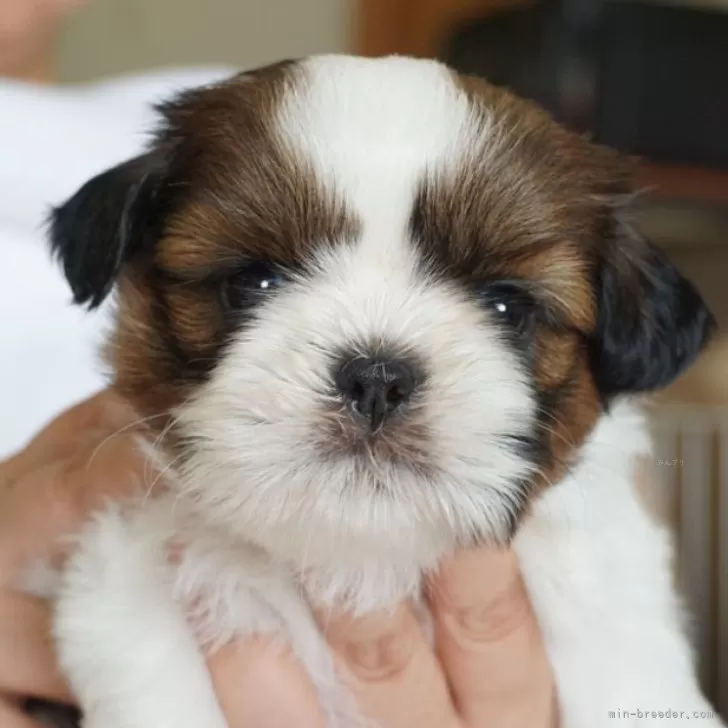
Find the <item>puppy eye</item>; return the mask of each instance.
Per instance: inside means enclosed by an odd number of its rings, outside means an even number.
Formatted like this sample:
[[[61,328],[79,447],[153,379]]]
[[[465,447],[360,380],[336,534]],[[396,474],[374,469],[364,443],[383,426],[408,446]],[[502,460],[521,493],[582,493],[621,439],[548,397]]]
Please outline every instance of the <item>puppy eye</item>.
[[[518,285],[509,283],[493,283],[482,287],[479,294],[483,305],[508,326],[520,333],[524,333],[528,330],[536,312],[535,302],[531,295]]]
[[[243,309],[255,304],[264,296],[281,287],[285,281],[285,276],[282,270],[275,265],[261,262],[254,262],[241,267],[223,281],[222,288],[223,301],[227,307],[234,309]]]

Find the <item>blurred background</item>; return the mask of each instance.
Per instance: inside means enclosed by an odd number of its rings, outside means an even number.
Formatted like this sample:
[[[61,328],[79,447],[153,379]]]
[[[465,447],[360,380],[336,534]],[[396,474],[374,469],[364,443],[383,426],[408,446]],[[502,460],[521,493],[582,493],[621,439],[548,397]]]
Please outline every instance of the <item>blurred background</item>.
[[[541,2],[517,0],[54,0],[65,7],[45,29],[41,41],[22,57],[3,61],[2,9],[22,5],[27,12],[51,0],[0,0],[0,72],[29,80],[74,85],[162,68],[212,66],[251,67],[283,58],[323,52],[352,52],[373,56],[392,53],[441,58],[462,71],[480,74],[544,105],[565,124],[639,158],[639,180],[646,193],[641,197],[639,225],[698,285],[719,319],[720,331],[716,341],[697,366],[657,400],[651,412],[659,446],[655,466],[660,479],[658,509],[677,529],[679,550],[677,574],[696,615],[694,630],[704,687],[728,716],[728,335],[728,0],[558,0]]]
[[[350,49],[353,35],[353,18],[356,8],[353,0],[86,0],[85,7],[72,17],[61,34],[56,57],[58,79],[65,81],[84,81],[106,75],[166,66],[223,64],[241,68],[252,67],[285,58],[323,52],[342,52]]]

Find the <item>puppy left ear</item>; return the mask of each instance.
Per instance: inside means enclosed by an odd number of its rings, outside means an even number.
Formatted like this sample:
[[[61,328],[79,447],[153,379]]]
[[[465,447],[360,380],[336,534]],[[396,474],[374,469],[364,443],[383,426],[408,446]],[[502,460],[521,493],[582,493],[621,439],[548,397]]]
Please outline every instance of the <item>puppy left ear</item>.
[[[627,229],[617,225],[622,235],[608,242],[597,271],[597,325],[591,344],[592,371],[596,383],[604,399],[620,394],[646,392],[667,386],[693,363],[710,339],[716,327],[715,320],[695,286],[687,280],[657,247],[630,234]]]
[[[150,243],[159,232],[162,218],[161,195],[164,179],[164,165],[159,152],[153,151],[125,162],[98,175],[82,186],[71,198],[50,213],[50,243],[52,251],[61,261],[76,303],[95,308],[106,298],[124,262]]]

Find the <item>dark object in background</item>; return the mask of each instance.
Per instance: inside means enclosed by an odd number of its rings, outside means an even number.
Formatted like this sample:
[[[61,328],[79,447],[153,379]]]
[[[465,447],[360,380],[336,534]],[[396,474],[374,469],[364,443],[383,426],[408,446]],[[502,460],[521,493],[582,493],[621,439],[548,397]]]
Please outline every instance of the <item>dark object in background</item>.
[[[480,74],[542,104],[569,127],[591,131],[597,140],[654,162],[685,164],[698,167],[728,169],[728,82],[728,13],[642,2],[595,0],[559,0],[501,12],[459,30],[445,49],[444,58],[459,70]]]
[[[604,21],[606,41],[601,64],[597,135],[605,143],[654,160],[728,169],[728,13],[621,2],[608,3]]]
[[[79,710],[73,707],[49,702],[37,699],[30,699],[26,701],[24,708],[26,713],[34,719],[38,724],[44,728],[80,728],[82,716]]]
[[[545,10],[541,4],[531,7],[520,7],[495,13],[484,20],[467,23],[458,29],[450,39],[442,55],[443,60],[460,72],[484,77],[496,85],[507,87],[520,95],[543,103],[544,87],[543,68],[539,62],[543,54],[542,45]]]

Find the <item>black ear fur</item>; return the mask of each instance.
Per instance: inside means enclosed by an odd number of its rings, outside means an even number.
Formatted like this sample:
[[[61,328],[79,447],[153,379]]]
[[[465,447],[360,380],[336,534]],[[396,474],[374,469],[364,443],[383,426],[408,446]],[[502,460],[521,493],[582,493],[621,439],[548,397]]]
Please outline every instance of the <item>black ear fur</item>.
[[[103,172],[84,184],[71,198],[51,212],[49,223],[51,250],[62,262],[65,275],[71,287],[75,302],[93,308],[101,304],[111,289],[122,264],[137,252],[148,245],[158,233],[163,214],[160,196],[164,181],[164,165],[158,152],[149,152]]]
[[[691,365],[708,342],[716,327],[716,321],[694,285],[684,277],[658,248],[644,241],[628,240],[608,243],[608,252],[601,261],[597,274],[597,296],[598,318],[596,331],[591,345],[592,369],[597,386],[605,399],[621,394],[645,392],[665,387]]]

